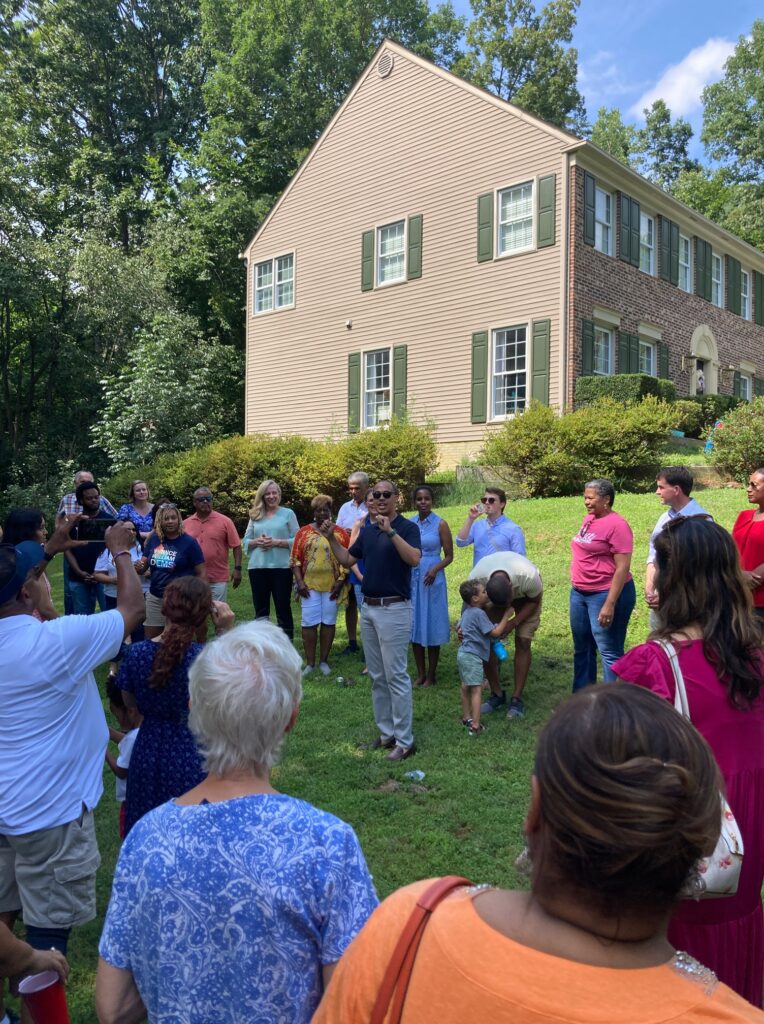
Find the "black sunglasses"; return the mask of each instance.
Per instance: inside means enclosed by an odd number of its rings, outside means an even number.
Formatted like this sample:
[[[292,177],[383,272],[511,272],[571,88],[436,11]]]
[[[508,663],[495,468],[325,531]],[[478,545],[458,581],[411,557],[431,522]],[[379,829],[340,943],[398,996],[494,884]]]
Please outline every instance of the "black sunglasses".
[[[372,495],[375,500],[384,499],[389,499],[393,494],[393,492],[389,490],[383,491],[373,491]]]
[[[481,499],[485,503],[491,504],[496,503],[499,499],[493,496],[486,496]]]
[[[194,499],[195,501],[208,502],[212,502],[214,498],[210,495],[208,496],[195,496]]]

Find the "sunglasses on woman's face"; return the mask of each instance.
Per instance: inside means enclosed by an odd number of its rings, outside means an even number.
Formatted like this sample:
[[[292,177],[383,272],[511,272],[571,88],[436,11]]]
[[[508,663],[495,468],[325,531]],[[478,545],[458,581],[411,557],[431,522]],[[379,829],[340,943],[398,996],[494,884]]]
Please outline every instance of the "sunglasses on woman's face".
[[[392,496],[393,492],[389,490],[383,491],[373,491],[372,496],[375,500],[388,499]]]

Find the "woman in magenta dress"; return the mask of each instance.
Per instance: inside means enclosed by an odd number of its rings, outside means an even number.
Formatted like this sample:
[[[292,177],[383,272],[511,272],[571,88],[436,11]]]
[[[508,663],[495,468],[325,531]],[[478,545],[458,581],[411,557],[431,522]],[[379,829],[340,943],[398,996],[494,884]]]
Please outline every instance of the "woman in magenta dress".
[[[728,799],[742,833],[745,851],[739,887],[736,896],[678,904],[668,933],[671,943],[714,970],[720,979],[757,1006],[761,1006],[764,983],[764,922],[761,893],[764,876],[764,660],[760,620],[753,613],[750,594],[738,564],[737,550],[729,534],[718,525],[700,516],[674,519],[656,539],[656,586],[660,599],[661,628],[653,635],[671,641],[677,650],[686,689],[692,722],[711,746],[723,775]],[[668,657],[657,644],[648,642],[637,647],[616,662],[614,669],[619,678],[646,687],[673,703],[676,685]]]
[[[739,552],[743,575],[752,593],[754,608],[758,616],[764,616],[764,467],[751,472],[747,489],[748,502],[758,507],[744,510],[738,515],[732,531],[732,535]]]

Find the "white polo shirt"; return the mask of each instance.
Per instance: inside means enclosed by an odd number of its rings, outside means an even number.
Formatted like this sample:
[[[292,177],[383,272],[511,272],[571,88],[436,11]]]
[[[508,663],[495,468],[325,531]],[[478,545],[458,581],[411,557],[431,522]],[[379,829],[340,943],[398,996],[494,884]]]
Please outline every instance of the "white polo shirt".
[[[515,552],[498,552],[494,554],[486,555],[477,562],[469,574],[468,579],[489,579],[492,574],[498,571],[506,572],[511,580],[515,599],[524,598],[536,599],[542,594],[543,586],[539,570],[528,558]]]
[[[87,616],[67,616],[43,623],[26,613],[0,619],[0,835],[20,835],[69,823],[80,816],[83,804],[92,811],[101,796],[104,755],[109,737],[105,714],[92,669],[117,655],[124,635],[124,621],[119,610]]]

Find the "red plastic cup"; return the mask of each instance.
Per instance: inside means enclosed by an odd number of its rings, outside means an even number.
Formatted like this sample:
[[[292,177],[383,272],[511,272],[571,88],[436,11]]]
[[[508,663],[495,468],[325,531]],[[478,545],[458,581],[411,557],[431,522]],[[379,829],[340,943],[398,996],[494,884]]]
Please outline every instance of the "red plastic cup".
[[[35,1024],[70,1024],[64,985],[56,971],[46,971],[25,977],[19,984],[19,991],[32,1017]]]

